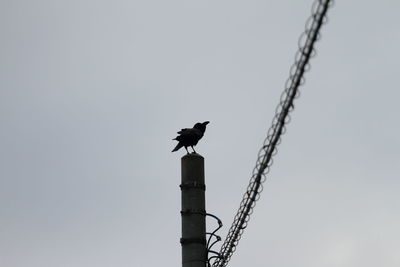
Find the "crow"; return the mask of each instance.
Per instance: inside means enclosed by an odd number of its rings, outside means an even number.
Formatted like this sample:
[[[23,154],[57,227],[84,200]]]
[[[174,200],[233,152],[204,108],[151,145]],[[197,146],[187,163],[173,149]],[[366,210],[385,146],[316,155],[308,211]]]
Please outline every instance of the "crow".
[[[175,138],[171,140],[176,140],[179,142],[176,147],[171,151],[173,152],[178,151],[181,147],[185,147],[186,150],[189,155],[189,150],[186,148],[190,146],[193,150],[195,154],[196,152],[193,148],[203,136],[206,129],[206,125],[210,122],[206,121],[202,123],[197,123],[192,127],[194,128],[186,128],[176,133],[180,134]]]

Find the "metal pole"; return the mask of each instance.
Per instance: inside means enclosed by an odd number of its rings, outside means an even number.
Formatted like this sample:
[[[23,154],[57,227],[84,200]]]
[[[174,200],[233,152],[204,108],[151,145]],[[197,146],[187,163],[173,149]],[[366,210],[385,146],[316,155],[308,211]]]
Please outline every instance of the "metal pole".
[[[181,158],[181,201],[182,237],[180,241],[182,246],[182,267],[206,267],[206,247],[205,198],[204,169],[204,159],[201,155],[193,153],[194,154],[187,154]]]

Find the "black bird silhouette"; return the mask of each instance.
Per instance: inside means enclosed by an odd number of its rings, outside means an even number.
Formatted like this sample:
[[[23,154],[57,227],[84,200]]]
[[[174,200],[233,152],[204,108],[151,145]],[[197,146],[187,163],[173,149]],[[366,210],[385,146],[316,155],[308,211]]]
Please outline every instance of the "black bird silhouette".
[[[186,128],[176,133],[180,134],[175,138],[172,140],[176,140],[179,142],[176,147],[171,151],[173,152],[178,151],[181,147],[185,147],[186,150],[189,155],[189,150],[186,148],[190,146],[193,150],[195,154],[196,152],[193,148],[203,136],[206,129],[206,125],[210,122],[206,121],[202,123],[197,123],[192,127],[194,128]]]

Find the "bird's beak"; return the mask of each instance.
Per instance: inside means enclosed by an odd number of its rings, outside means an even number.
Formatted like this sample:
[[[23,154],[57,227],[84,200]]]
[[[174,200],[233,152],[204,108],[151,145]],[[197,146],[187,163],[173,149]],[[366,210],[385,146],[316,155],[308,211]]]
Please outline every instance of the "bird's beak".
[[[202,124],[206,125],[210,123],[209,121],[202,122],[204,123]]]

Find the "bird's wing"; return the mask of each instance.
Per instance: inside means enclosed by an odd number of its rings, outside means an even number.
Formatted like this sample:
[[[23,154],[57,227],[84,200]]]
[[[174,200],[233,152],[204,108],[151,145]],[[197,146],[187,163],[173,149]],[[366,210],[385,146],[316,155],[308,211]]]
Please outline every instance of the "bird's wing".
[[[176,140],[181,141],[195,139],[200,139],[202,135],[201,131],[200,131],[197,129],[189,128],[185,128],[187,129],[183,129],[177,133],[180,134],[180,135],[176,137]]]
[[[183,128],[185,129],[182,129],[176,133],[181,134],[184,132],[191,129],[185,128]]]

